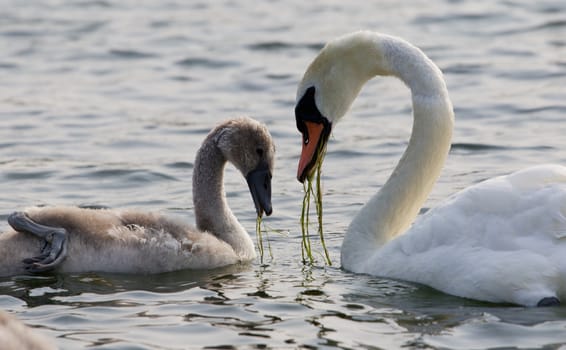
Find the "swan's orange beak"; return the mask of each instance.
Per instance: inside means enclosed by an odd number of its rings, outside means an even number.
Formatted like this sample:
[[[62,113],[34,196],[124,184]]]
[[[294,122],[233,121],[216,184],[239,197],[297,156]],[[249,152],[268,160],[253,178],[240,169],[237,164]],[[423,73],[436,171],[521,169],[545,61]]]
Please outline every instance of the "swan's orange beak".
[[[302,150],[298,165],[297,176],[298,181],[302,183],[304,182],[306,178],[312,176],[315,166],[319,160],[318,157],[321,152],[320,151],[325,147],[330,131],[326,124],[308,121],[304,121]]]

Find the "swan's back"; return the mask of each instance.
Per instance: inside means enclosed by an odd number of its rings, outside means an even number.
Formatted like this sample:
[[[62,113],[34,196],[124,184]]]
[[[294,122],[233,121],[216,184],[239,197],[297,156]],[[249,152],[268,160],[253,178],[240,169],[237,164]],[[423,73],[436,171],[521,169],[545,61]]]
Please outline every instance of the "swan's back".
[[[442,242],[447,243],[451,242],[455,243],[465,241],[471,245],[487,247],[497,250],[528,249],[549,248],[541,245],[533,246],[530,241],[554,245],[566,236],[566,168],[554,165],[543,165],[525,169],[506,176],[496,177],[469,187],[448,198],[442,203],[422,216],[405,235],[410,236],[414,244],[412,250],[416,252],[426,250]],[[422,235],[422,230],[430,232],[427,243]]]

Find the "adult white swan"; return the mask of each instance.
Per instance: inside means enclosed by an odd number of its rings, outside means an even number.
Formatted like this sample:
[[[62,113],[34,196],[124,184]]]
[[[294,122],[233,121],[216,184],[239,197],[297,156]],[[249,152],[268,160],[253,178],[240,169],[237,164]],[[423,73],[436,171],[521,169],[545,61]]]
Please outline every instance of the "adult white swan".
[[[54,269],[63,272],[100,271],[134,273],[153,273],[184,269],[200,269],[213,268],[253,259],[255,255],[254,245],[250,237],[228,207],[223,188],[223,174],[225,165],[229,160],[246,178],[258,215],[271,214],[271,180],[275,148],[266,126],[250,118],[241,118],[224,122],[213,129],[204,141],[197,154],[193,174],[193,197],[197,228],[159,214],[125,210],[88,209],[73,207],[55,207],[33,208],[10,215],[8,221],[14,230],[0,234],[0,275],[11,275],[26,272],[40,272]]]
[[[383,186],[363,207],[350,224],[341,249],[342,268],[355,272],[418,282],[453,295],[492,302],[506,302],[529,306],[555,305],[566,299],[566,168],[555,165],[538,166],[477,184],[449,198],[440,206],[428,212],[411,225],[437,178],[450,148],[454,114],[441,70],[420,50],[402,39],[366,31],[343,36],[328,43],[309,66],[298,88],[295,113],[297,126],[303,137],[303,146],[298,168],[298,180],[302,182],[312,174],[326,144],[332,127],[344,115],[366,81],[377,75],[398,77],[411,89],[414,123],[408,146],[390,177]]]

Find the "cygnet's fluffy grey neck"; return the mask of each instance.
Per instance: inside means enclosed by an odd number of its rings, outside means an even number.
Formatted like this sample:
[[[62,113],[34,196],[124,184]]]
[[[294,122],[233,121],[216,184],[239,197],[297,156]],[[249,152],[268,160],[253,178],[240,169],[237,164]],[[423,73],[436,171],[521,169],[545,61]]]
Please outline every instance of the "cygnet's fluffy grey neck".
[[[208,231],[232,246],[237,254],[247,259],[255,257],[253,242],[245,230],[231,211],[226,200],[223,181],[224,168],[227,162],[216,142],[217,135],[214,133],[209,135],[197,153],[193,175],[193,199],[197,229],[204,231]]]

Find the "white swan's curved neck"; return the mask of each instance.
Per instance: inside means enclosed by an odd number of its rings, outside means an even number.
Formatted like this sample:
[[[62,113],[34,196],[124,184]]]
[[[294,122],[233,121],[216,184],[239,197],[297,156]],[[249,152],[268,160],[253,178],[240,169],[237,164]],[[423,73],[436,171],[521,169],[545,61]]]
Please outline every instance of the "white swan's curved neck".
[[[453,124],[453,114],[452,107],[441,72],[419,49],[399,39],[386,37],[381,43],[382,60],[380,64],[386,63],[388,67],[378,67],[377,71],[385,75],[394,75],[401,79],[411,89],[413,108],[413,128],[408,147],[390,177],[383,186],[358,213],[350,225],[342,247],[343,264],[347,268],[352,265],[357,265],[375,251],[376,247],[382,245],[408,228],[416,216],[440,174],[450,147]]]
[[[193,198],[197,229],[204,231],[208,231],[229,244],[233,247],[236,253],[246,259],[253,258],[255,254],[253,243],[250,237],[234,215],[228,205],[225,196],[223,181],[223,176],[226,160],[215,143],[213,134],[209,136],[199,150],[196,157],[193,175]]]

